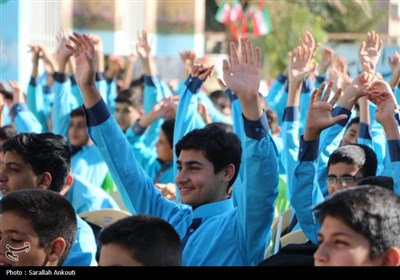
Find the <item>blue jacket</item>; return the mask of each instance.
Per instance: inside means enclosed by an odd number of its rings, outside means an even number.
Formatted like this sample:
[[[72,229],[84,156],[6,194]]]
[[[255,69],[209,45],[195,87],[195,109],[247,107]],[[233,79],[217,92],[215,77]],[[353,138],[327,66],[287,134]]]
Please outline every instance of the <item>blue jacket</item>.
[[[243,121],[247,136],[245,144],[246,163],[251,164],[245,168],[246,176],[263,184],[248,184],[241,189],[235,187],[234,192],[240,192],[235,203],[230,199],[204,205],[193,210],[163,198],[160,192],[154,188],[152,180],[136,162],[134,155],[127,140],[104,103],[101,99],[95,106],[86,110],[87,122],[89,126],[89,133],[101,152],[117,185],[123,199],[128,201],[130,205],[126,204],[134,213],[145,213],[163,218],[173,225],[182,239],[194,218],[203,218],[203,222],[188,240],[183,252],[183,265],[190,265],[220,266],[229,265],[256,265],[263,259],[266,245],[269,241],[270,231],[274,210],[273,203],[277,195],[278,172],[276,148],[271,138],[265,114],[258,122]]]

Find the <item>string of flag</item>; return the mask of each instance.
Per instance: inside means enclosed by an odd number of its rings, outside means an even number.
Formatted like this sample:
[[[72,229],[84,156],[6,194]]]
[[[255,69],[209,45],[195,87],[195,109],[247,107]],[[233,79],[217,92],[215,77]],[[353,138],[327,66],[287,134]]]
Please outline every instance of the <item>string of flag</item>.
[[[221,23],[229,26],[234,37],[237,38],[242,34],[252,34],[256,37],[266,35],[272,31],[272,25],[270,15],[264,1],[260,1],[256,4],[252,4],[244,10],[242,6],[238,0],[228,1],[224,0],[219,7],[215,16],[216,20]]]

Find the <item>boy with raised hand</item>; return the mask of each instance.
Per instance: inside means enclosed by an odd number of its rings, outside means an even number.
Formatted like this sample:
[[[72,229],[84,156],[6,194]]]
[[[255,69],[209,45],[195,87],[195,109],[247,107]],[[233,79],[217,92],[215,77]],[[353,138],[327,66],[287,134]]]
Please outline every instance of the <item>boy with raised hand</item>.
[[[76,237],[77,225],[76,216],[74,210],[67,200],[62,196],[55,192],[47,190],[27,189],[14,192],[4,197],[0,201],[0,247],[2,252],[0,255],[0,266],[61,266],[66,259],[74,243]]]
[[[375,81],[367,88],[366,92],[368,99],[376,105],[377,105],[377,109],[375,112],[375,118],[383,127],[385,134],[387,147],[390,158],[390,174],[393,178],[394,182],[394,191],[400,196],[400,181],[399,177],[400,171],[400,116],[397,103],[395,97],[389,84],[383,81]]]
[[[192,207],[183,207],[167,200],[154,187],[152,181],[137,164],[126,138],[119,128],[96,88],[94,80],[94,47],[87,35],[74,34],[71,38],[75,45],[67,45],[76,59],[77,81],[83,94],[90,133],[106,161],[122,195],[130,204],[131,210],[160,217],[172,224],[183,242],[183,265],[255,265],[263,259],[274,211],[273,204],[277,194],[278,173],[277,168],[277,151],[270,134],[266,117],[263,111],[258,91],[260,79],[261,56],[258,47],[255,52],[249,39],[240,38],[240,53],[234,43],[230,44],[231,64],[224,60],[224,80],[240,100],[243,110],[245,133],[245,175],[264,184],[247,184],[233,190],[237,193],[235,201],[227,198],[227,192],[235,180],[239,170],[242,152],[240,140],[235,134],[229,133],[215,125],[189,132],[177,143],[176,152],[178,159],[178,174],[176,179],[182,202]],[[203,79],[190,79],[187,87],[196,90],[211,72],[212,67],[200,67],[196,70]],[[246,165],[251,162],[253,169]]]

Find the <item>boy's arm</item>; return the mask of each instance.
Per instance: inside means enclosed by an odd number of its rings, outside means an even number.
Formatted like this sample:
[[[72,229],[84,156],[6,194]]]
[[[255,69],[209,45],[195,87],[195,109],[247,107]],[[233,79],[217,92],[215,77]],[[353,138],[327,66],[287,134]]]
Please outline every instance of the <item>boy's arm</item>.
[[[261,101],[258,91],[260,80],[261,54],[257,47],[254,52],[250,39],[241,38],[239,43],[241,51],[239,54],[234,42],[230,46],[230,64],[224,59],[223,66],[223,76],[228,87],[235,93],[239,100],[242,107],[245,135],[243,167],[245,174],[245,182],[241,184],[236,184],[233,190],[237,206],[237,239],[243,243],[243,254],[248,264],[256,264],[262,260],[269,231],[273,219],[274,209],[274,201],[277,195],[278,175],[278,168],[277,151],[272,139],[265,113],[262,108]]]
[[[74,33],[74,37],[70,37],[75,46],[67,45],[76,59],[76,72],[77,82],[80,87],[82,92],[89,130],[90,135],[101,153],[120,192],[126,206],[133,213],[146,213],[163,218],[168,220],[179,211],[179,207],[174,203],[164,199],[159,191],[154,188],[153,183],[151,179],[136,162],[133,153],[127,140],[107,107],[95,85],[95,65],[94,61],[95,57],[93,44],[88,36]]]
[[[318,143],[321,132],[325,129],[346,118],[347,116],[343,114],[333,117],[331,114],[332,108],[339,97],[341,90],[338,90],[330,101],[328,102],[330,94],[326,94],[321,98],[326,83],[322,83],[319,89],[314,90],[309,107],[309,112],[307,118],[305,133],[302,139],[304,143],[299,151],[299,165],[296,169],[291,188],[291,203],[295,211],[301,227],[308,239],[315,243],[317,242],[316,234],[318,230],[310,207],[323,198],[317,184],[316,175],[316,163],[318,155]],[[327,93],[331,93],[332,83],[328,83]],[[314,148],[306,147],[306,143],[313,144]]]

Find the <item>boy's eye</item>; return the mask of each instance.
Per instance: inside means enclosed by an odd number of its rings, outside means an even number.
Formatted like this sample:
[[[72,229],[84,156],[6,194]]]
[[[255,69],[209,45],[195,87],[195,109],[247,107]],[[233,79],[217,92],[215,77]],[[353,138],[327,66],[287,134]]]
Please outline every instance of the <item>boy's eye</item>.
[[[19,243],[23,242],[23,240],[12,238],[11,241],[15,243]]]

